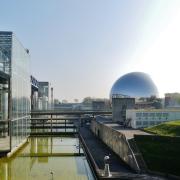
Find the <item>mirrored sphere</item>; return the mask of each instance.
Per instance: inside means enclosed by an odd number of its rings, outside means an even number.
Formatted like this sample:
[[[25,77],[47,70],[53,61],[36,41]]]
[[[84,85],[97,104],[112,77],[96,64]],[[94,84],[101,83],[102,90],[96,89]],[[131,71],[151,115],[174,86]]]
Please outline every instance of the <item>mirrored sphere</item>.
[[[138,98],[141,97],[147,97],[154,96],[158,97],[158,91],[156,86],[149,75],[145,73],[141,72],[132,72],[127,74],[126,74],[119,78],[114,84],[111,89],[110,95],[110,99],[113,96],[125,96]]]

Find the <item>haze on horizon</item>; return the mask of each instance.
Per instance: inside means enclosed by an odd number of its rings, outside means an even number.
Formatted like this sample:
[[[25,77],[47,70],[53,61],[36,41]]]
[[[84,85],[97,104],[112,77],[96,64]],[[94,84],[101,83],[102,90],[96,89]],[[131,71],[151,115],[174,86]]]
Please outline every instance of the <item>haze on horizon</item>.
[[[89,1],[83,0],[45,0],[17,1],[5,0],[1,1],[0,26],[0,31],[13,31],[24,46],[30,50],[31,58],[31,67],[32,75],[40,81],[49,81],[54,88],[54,97],[61,100],[66,98],[69,102],[77,99],[81,100],[87,96],[103,98],[108,98],[111,87],[116,80],[121,76],[126,73],[134,71],[142,71],[148,73],[156,84],[161,97],[167,92],[180,92],[179,78],[180,42],[180,1],[178,0],[112,0],[93,0]]]

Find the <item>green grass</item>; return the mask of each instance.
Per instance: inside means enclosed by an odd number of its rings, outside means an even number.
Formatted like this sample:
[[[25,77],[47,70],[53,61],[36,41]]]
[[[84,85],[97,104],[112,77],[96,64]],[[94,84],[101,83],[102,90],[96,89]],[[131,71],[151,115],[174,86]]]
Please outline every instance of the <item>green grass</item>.
[[[135,135],[135,140],[138,147],[143,156],[144,159],[149,169],[153,171],[160,172],[167,174],[171,174],[175,175],[180,176],[180,137],[159,136],[155,135],[149,136],[141,135]]]
[[[160,124],[152,127],[146,128],[143,130],[150,132],[150,133],[154,133],[159,135],[172,136],[180,136],[180,120],[176,120],[178,121],[172,121]]]

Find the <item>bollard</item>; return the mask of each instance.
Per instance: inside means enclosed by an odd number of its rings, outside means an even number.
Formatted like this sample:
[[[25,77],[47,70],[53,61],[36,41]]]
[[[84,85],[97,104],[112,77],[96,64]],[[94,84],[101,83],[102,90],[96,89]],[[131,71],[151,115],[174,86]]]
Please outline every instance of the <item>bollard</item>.
[[[52,180],[54,180],[53,176],[53,172],[52,171],[50,172]]]
[[[109,156],[105,156],[104,159],[104,165],[105,163],[104,172],[102,175],[106,177],[111,177],[112,175],[110,172],[108,160],[110,159]]]

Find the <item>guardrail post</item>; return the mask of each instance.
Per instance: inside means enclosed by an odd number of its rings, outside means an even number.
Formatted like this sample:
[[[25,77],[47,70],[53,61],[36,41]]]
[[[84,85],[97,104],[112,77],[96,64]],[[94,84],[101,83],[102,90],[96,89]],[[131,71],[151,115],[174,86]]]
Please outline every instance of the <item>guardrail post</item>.
[[[78,137],[79,141],[79,156],[80,154],[80,137]]]
[[[9,130],[9,132],[10,142],[9,140],[10,152],[12,148],[12,121],[10,120],[8,121],[9,125],[8,123],[9,127],[8,126]]]
[[[51,115],[51,134],[52,132],[52,113]]]
[[[45,130],[45,126],[44,128],[45,122],[45,118],[43,121],[43,133]]]
[[[65,120],[65,133],[66,131],[66,118]]]

